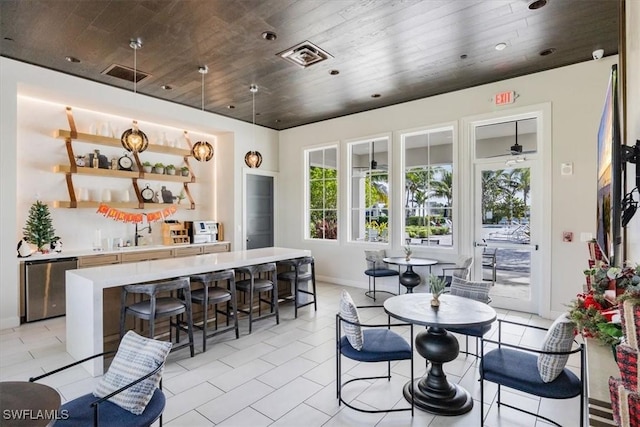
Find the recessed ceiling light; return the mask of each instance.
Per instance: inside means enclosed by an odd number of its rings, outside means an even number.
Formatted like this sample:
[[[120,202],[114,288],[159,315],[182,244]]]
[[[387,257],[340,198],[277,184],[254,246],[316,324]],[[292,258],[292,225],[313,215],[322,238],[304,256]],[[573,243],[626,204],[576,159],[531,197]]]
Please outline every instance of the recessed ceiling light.
[[[507,44],[503,42],[496,44],[495,47],[496,50],[500,51],[504,50],[507,46]]]
[[[10,37],[4,37],[4,40],[7,41],[14,41],[14,39]]]
[[[163,85],[160,87],[164,90],[167,90],[168,91],[173,89],[174,88],[170,85]]]
[[[543,7],[547,4],[547,0],[536,0],[529,4],[528,7],[530,10],[534,10],[539,9]]]
[[[543,50],[539,53],[541,57],[542,56],[547,56],[552,54],[557,50],[554,48],[549,48],[544,50]]]
[[[331,75],[337,75],[341,72],[339,70],[333,69],[334,70],[330,70],[329,73]]]
[[[380,98],[381,96],[381,94],[375,93],[377,94],[372,94],[371,97],[374,98]]]
[[[279,123],[282,121],[279,119],[275,119],[275,123]]]
[[[262,38],[269,41],[273,41],[276,40],[277,36],[276,33],[275,33],[271,31],[266,31],[262,33]]]
[[[460,59],[467,59],[468,57],[468,55],[466,54],[462,54],[461,56],[460,54]]]
[[[235,106],[233,105],[228,105],[227,108],[230,109],[235,109]]]
[[[66,56],[65,59],[67,62],[74,63],[78,63],[81,61],[77,58],[72,56]]]

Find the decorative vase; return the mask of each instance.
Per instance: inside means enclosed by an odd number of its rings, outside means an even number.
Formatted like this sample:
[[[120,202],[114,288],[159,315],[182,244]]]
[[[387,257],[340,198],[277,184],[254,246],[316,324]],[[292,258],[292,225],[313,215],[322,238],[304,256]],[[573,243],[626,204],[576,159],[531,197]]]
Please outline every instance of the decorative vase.
[[[143,164],[143,169],[145,173],[151,173],[153,169],[153,166],[144,166]]]
[[[158,167],[154,167],[154,169],[155,173],[160,174],[164,174],[165,170],[165,169],[163,166],[162,168]]]
[[[407,255],[406,254],[405,259],[407,262],[410,261],[411,257],[411,255]]]
[[[439,297],[434,295],[430,303],[431,306],[434,307],[439,307],[440,304]]]

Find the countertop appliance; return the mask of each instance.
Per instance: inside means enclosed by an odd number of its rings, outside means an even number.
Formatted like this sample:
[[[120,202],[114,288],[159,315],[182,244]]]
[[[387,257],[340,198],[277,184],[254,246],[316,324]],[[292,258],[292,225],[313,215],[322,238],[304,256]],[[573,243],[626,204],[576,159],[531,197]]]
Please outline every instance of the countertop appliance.
[[[62,259],[31,261],[24,261],[24,289],[25,321],[29,322],[64,315],[66,310],[65,297],[65,275],[67,270],[78,269],[78,262],[77,258],[60,258]]]
[[[216,221],[202,220],[193,221],[192,226],[192,236],[193,238],[192,243],[207,243],[218,242],[218,237],[219,225]]]

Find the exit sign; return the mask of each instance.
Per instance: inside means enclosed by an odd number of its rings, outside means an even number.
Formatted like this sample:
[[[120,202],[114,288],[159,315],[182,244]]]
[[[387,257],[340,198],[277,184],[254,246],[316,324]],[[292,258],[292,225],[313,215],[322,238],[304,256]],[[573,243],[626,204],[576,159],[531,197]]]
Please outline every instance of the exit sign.
[[[515,92],[513,91],[504,91],[506,92],[501,92],[496,94],[494,98],[495,102],[495,105],[502,105],[511,104],[515,102],[515,97],[516,99]]]

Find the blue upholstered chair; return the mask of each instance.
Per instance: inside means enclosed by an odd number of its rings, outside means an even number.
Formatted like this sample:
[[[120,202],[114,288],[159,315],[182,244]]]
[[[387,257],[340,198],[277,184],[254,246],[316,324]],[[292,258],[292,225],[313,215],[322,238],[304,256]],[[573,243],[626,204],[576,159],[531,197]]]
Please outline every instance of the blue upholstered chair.
[[[376,301],[376,292],[389,293],[387,294],[397,295],[388,291],[376,291],[376,278],[383,277],[388,277],[399,276],[399,271],[394,269],[390,269],[387,263],[384,263],[383,259],[386,255],[384,250],[377,251],[365,251],[367,266],[365,273],[368,277],[369,282],[368,285],[368,291],[364,294]],[[398,281],[398,294],[400,294],[400,285]]]
[[[481,388],[481,426],[484,420],[484,382],[489,381],[498,384],[496,403],[534,416],[558,426],[560,424],[548,418],[505,403],[501,400],[501,386],[503,386],[543,398],[558,399],[567,399],[580,396],[580,411],[577,415],[582,427],[584,423],[584,401],[585,355],[584,344],[578,344],[573,338],[573,324],[561,315],[549,329],[498,319],[498,341],[482,339],[482,357],[479,368]],[[502,342],[501,332],[503,323],[541,330],[548,330],[541,349],[534,349]],[[564,366],[570,354],[579,354],[580,358],[579,377]],[[499,346],[485,353],[487,344],[493,344]]]
[[[451,285],[453,276],[467,280],[468,280],[470,276],[471,267],[473,262],[473,258],[465,255],[459,255],[455,263],[438,263],[439,266],[446,265],[451,265],[451,267],[443,267],[441,276],[446,282],[446,286],[448,287]]]
[[[447,292],[453,295],[459,296],[472,299],[488,304],[491,302],[489,292],[492,286],[492,282],[472,282],[453,276],[451,284]],[[454,328],[446,328],[450,332],[460,334],[465,336],[465,349],[459,352],[478,357],[478,339],[482,337],[491,330],[492,325]],[[469,352],[469,337],[475,337],[475,353]]]
[[[162,382],[160,377],[158,386],[149,386],[147,382],[154,382],[153,376],[161,376],[164,365],[164,360],[170,346],[169,342],[165,352],[156,348],[150,351],[155,354],[150,356],[142,351],[123,363],[133,368],[129,372],[139,369],[138,377],[129,382],[128,375],[115,374],[111,378],[116,378],[115,390],[101,397],[97,397],[92,393],[85,394],[62,405],[57,414],[67,414],[56,420],[54,426],[59,427],[94,426],[109,427],[134,426],[147,427],[159,419],[159,425],[162,426],[162,415],[167,401],[162,390]],[[151,396],[146,405],[140,409],[141,413],[137,415],[109,399],[125,399],[128,404],[140,405],[140,394],[147,390]],[[31,383],[101,356],[107,356],[117,352],[112,351],[94,355],[38,376],[30,378]],[[133,392],[136,398],[124,397],[124,394]],[[148,364],[156,367],[149,372]],[[137,352],[128,350],[129,354]],[[114,358],[112,366],[116,363]]]
[[[343,290],[343,294],[340,304],[340,311],[336,316],[336,338],[337,342],[336,365],[337,378],[336,385],[337,398],[339,405],[343,403],[348,407],[357,411],[371,413],[410,411],[413,417],[414,409],[414,396],[412,387],[410,387],[411,399],[411,406],[407,408],[394,408],[374,410],[359,408],[345,401],[342,397],[343,388],[348,384],[357,381],[365,381],[385,378],[390,381],[391,375],[391,361],[406,360],[410,361],[412,382],[414,377],[413,356],[413,324],[391,324],[389,319],[386,324],[361,324],[357,312],[358,308],[375,308],[379,310],[381,306],[364,306],[356,307],[348,293]],[[360,362],[387,362],[387,375],[351,379],[342,383],[342,357],[346,357],[352,360]],[[399,327],[410,327],[410,343],[391,329]],[[345,334],[340,334],[343,329]]]

